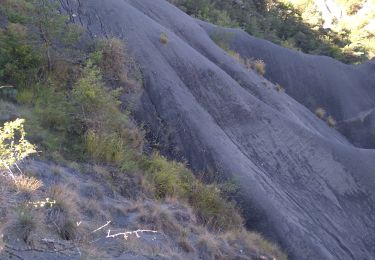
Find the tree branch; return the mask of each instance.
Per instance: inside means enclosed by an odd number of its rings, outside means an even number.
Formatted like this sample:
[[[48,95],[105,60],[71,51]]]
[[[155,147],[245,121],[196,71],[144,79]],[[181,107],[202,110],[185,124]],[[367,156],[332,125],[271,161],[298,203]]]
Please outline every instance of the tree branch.
[[[0,86],[0,89],[7,88],[14,88],[16,87],[10,85],[8,86]]]

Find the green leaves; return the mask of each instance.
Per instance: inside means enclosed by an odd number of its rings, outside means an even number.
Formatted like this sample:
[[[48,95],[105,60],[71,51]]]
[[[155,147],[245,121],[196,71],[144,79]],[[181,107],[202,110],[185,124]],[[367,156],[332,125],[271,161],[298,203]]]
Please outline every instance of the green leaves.
[[[0,170],[9,170],[18,162],[22,160],[31,154],[36,153],[36,147],[26,140],[25,137],[26,134],[24,130],[24,119],[17,119],[14,121],[5,123],[3,127],[0,128]]]
[[[40,54],[34,50],[33,46],[28,43],[28,36],[26,27],[20,24],[15,24],[9,23],[6,29],[0,30],[0,83],[13,85],[17,87],[26,87],[31,82],[35,82],[37,79],[38,72],[41,66],[42,62]]]

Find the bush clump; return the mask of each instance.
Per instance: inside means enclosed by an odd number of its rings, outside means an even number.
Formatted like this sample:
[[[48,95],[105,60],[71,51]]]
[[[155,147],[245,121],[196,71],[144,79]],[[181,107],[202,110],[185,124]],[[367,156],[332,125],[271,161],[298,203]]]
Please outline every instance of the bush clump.
[[[193,208],[196,212],[198,219],[202,224],[206,225],[212,229],[217,231],[221,231],[233,228],[239,228],[242,224],[242,219],[238,214],[233,204],[225,200],[217,187],[213,186],[207,186],[195,178],[191,171],[188,170],[184,164],[180,163],[167,161],[164,157],[158,154],[154,154],[152,158],[148,161],[146,170],[148,173],[148,178],[153,185],[155,196],[159,198],[173,197],[187,201]]]

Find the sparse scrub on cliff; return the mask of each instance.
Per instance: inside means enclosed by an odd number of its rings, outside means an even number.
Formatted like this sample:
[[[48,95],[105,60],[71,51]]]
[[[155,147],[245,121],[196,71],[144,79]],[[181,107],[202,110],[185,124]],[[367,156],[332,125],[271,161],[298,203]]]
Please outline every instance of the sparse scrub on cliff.
[[[263,60],[257,59],[255,60],[251,58],[246,58],[248,59],[243,58],[239,53],[229,49],[227,49],[226,52],[238,62],[244,65],[246,69],[250,70],[254,70],[259,74],[263,76],[266,72],[266,65]]]
[[[285,88],[284,88],[279,84],[277,83],[275,87],[275,89],[279,92],[285,92]]]
[[[255,59],[254,66],[253,64],[255,70],[257,70],[255,71],[261,75],[264,75],[266,72],[266,66],[263,60],[257,59],[256,61]]]
[[[330,116],[327,117],[326,121],[329,126],[333,128],[337,125],[337,121],[333,118],[334,117],[330,115]]]
[[[159,41],[163,44],[167,44],[169,40],[167,34],[163,32],[162,32],[159,37]]]
[[[326,109],[325,111],[324,109],[320,107],[315,110],[316,117],[317,116],[321,119],[326,121],[327,124],[331,127],[335,127],[337,123],[337,122],[332,115],[327,115]]]
[[[326,111],[322,108],[318,107],[320,108],[318,108],[315,110],[315,114],[321,119],[324,119],[326,115]]]

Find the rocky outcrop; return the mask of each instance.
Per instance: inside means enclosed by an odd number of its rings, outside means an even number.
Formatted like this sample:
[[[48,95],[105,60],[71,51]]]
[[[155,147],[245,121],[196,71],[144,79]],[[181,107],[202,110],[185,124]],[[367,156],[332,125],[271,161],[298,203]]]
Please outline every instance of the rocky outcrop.
[[[183,13],[164,0],[90,0],[84,1],[62,0],[64,8],[68,11],[74,21],[83,25],[93,38],[117,36],[127,42],[129,49],[141,64],[144,76],[145,90],[136,113],[137,118],[145,124],[151,134],[161,145],[163,151],[176,158],[186,158],[194,170],[236,179],[241,191],[240,200],[249,228],[254,228],[281,244],[292,259],[371,259],[375,254],[375,208],[375,172],[375,151],[356,148],[336,130],[329,127],[306,108],[324,107],[338,119],[353,117],[373,106],[375,92],[370,83],[374,82],[365,70],[374,70],[371,64],[353,68],[325,57],[309,56],[281,48],[265,41],[255,39],[236,29],[234,44],[246,55],[264,59],[267,65],[267,77],[283,85],[289,94],[276,91],[273,83],[235,61],[212,41],[207,33],[208,27]],[[168,39],[162,43],[159,38],[164,33]]]

